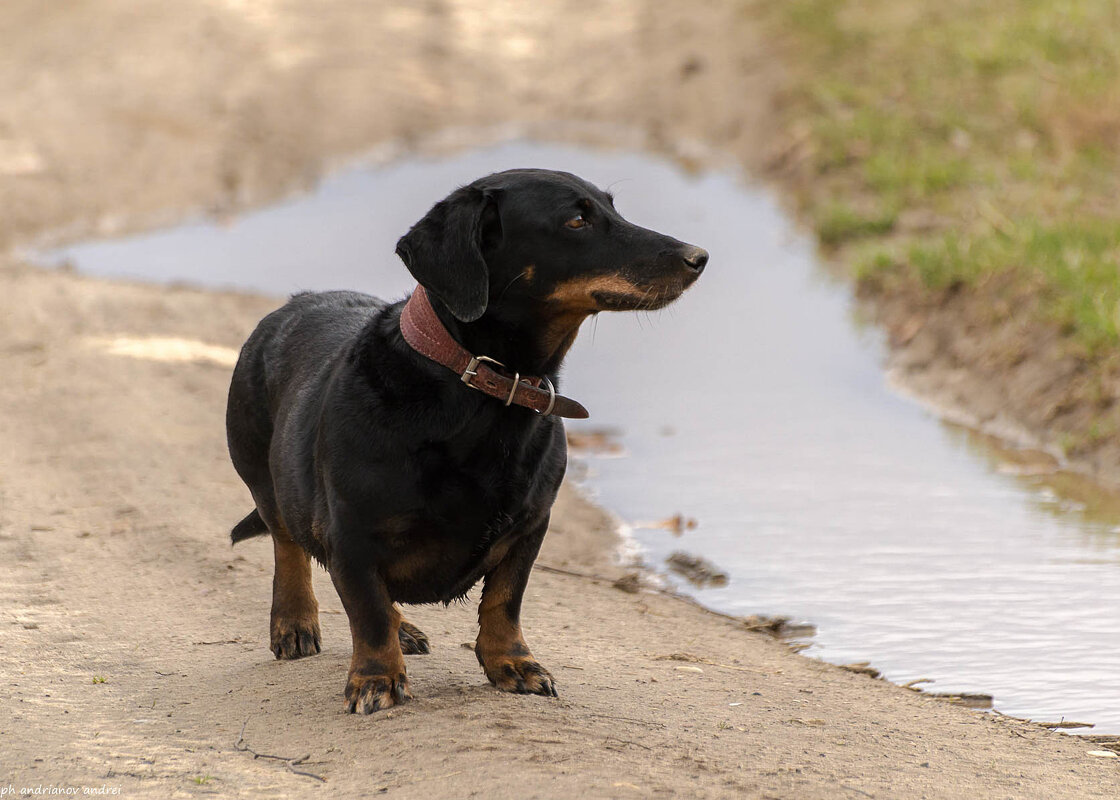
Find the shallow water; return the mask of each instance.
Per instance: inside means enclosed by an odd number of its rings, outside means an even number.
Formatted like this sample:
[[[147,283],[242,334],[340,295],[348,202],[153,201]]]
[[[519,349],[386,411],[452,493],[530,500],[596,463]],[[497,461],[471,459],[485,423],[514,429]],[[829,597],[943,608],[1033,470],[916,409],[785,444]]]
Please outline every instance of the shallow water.
[[[587,405],[594,418],[582,428],[617,427],[626,458],[590,458],[589,485],[600,501],[629,523],[646,561],[657,569],[674,549],[705,555],[730,574],[726,587],[693,591],[704,603],[727,612],[790,615],[818,626],[810,653],[834,662],[870,661],[896,682],[935,677],[931,690],[991,692],[999,711],[1041,719],[1097,722],[1096,732],[1120,732],[1120,515],[1109,505],[1089,508],[1061,500],[1037,478],[1010,475],[985,439],[944,424],[885,385],[880,338],[854,323],[848,293],[817,266],[812,242],[794,228],[769,195],[725,173],[692,175],[647,156],[514,143],[447,158],[352,171],[326,181],[315,193],[244,217],[225,227],[203,222],[133,239],[79,245],[49,255],[93,274],[244,288],[280,294],[302,289],[353,288],[397,298],[412,284],[393,252],[395,239],[451,188],[489,171],[523,165],[567,169],[613,190],[620,211],[632,220],[708,248],[712,260],[702,279],[679,303],[657,314],[604,314],[587,325],[568,359],[564,391]],[[699,520],[683,537],[633,524],[678,514]],[[690,381],[666,381],[669,369],[687,371]]]

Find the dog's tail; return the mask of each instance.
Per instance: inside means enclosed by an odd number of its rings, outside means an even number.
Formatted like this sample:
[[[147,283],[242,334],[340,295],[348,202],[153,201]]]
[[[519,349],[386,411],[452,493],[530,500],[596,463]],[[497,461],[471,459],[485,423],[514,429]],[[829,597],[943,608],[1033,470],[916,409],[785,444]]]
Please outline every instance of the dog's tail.
[[[246,517],[234,526],[231,532],[231,539],[233,545],[246,539],[265,534],[270,531],[255,507]]]

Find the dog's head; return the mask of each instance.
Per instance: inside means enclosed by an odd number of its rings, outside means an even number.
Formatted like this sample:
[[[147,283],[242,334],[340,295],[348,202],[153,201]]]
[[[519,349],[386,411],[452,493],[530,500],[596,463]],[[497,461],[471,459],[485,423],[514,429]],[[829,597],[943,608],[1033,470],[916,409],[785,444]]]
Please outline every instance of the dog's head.
[[[521,169],[492,174],[456,191],[435,206],[399,240],[396,251],[415,278],[459,320],[470,323],[492,310],[529,305],[546,316],[580,319],[603,310],[637,310],[661,308],[679,297],[703,271],[709,257],[705,250],[630,223],[615,210],[611,196],[572,174],[538,169]]]

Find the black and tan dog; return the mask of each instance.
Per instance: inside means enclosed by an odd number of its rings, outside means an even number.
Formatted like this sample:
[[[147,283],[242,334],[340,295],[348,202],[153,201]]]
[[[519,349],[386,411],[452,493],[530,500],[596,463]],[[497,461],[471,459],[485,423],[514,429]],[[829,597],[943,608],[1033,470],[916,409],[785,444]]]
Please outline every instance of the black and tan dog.
[[[556,696],[554,681],[527,648],[519,624],[521,600],[566,466],[566,441],[560,416],[587,416],[581,405],[555,392],[559,367],[583,320],[602,310],[658,309],[677,298],[699,276],[709,258],[706,251],[624,221],[608,195],[570,173],[515,169],[481,178],[435,205],[398,243],[397,252],[420,285],[407,303],[390,304],[367,295],[345,292],[299,294],[263,320],[243,347],[232,381],[227,412],[228,443],[233,462],[257,506],[232,532],[233,542],[269,532],[275,556],[270,646],[278,659],[292,659],[320,652],[318,605],[312,590],[310,556],[327,567],[349,617],[354,649],[345,694],[348,710],[370,713],[410,698],[403,653],[428,653],[427,636],[403,619],[395,603],[451,602],[484,578],[476,653],[488,679],[501,690]]]

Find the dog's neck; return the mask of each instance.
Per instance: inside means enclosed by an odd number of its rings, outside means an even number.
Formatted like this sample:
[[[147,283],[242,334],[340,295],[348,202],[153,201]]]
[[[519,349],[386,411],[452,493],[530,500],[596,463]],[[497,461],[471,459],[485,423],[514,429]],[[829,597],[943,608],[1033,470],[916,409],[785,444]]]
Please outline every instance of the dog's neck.
[[[516,308],[492,307],[478,320],[468,323],[456,319],[441,301],[432,297],[432,306],[440,321],[453,338],[473,354],[487,356],[524,375],[548,377],[554,380],[568,350],[574,342],[580,326],[587,315],[551,319],[543,316],[542,310],[524,304]]]
[[[547,372],[525,373],[492,356],[467,349],[463,339],[479,344],[490,344],[490,352],[503,353],[492,348],[509,342],[508,338],[462,337],[462,333],[470,331],[464,326],[458,326],[461,339],[456,339],[435,309],[424,288],[418,287],[400,311],[399,328],[402,337],[413,350],[459,375],[461,381],[471,388],[503,401],[507,407],[514,404],[532,409],[540,414],[574,418],[587,418],[588,411],[577,402],[556,392],[555,383]],[[517,354],[516,349],[506,349],[507,353]]]

